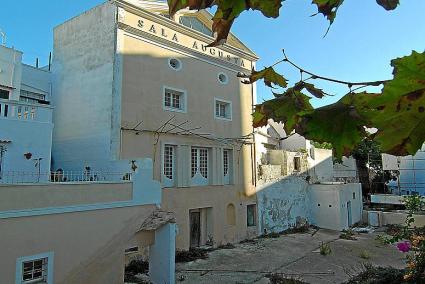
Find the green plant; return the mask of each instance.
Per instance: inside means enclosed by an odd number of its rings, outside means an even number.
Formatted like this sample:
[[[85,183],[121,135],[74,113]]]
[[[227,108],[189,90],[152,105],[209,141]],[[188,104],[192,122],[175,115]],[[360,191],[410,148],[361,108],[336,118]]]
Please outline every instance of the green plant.
[[[266,277],[269,278],[271,284],[308,284],[308,283],[296,278],[289,278],[285,277],[282,273],[273,273],[271,274],[267,274]]]
[[[413,215],[424,207],[424,201],[420,196],[411,195],[404,198],[404,203],[408,212],[405,222],[400,231],[393,233],[395,234],[387,239],[388,243],[397,243],[397,248],[404,253],[411,252],[406,256],[407,264],[407,268],[404,277],[405,281],[411,281],[415,283],[425,283],[425,227],[418,228],[412,226],[415,220]]]
[[[362,267],[362,271],[355,276],[351,277],[349,281],[345,282],[345,284],[394,284],[409,283],[404,281],[403,277],[404,273],[404,270],[388,267],[375,267],[367,263]]]
[[[366,250],[362,250],[360,253],[360,258],[365,259],[369,259],[370,257],[370,255],[368,251]]]
[[[332,250],[329,244],[330,243],[323,243],[323,241],[319,247],[320,254],[325,256],[331,254],[332,252]]]
[[[352,240],[356,240],[356,238],[354,236],[354,232],[350,229],[346,230],[343,230],[339,237],[341,239]]]

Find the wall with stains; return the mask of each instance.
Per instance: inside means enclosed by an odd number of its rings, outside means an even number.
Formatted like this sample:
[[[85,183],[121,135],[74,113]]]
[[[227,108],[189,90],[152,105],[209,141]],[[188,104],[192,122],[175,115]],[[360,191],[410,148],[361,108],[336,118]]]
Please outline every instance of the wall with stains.
[[[257,200],[260,233],[280,232],[287,229],[291,226],[294,226],[300,218],[307,219],[308,221],[310,214],[310,204],[308,190],[308,184],[303,178],[292,176],[290,176],[275,182],[263,184],[258,187]]]

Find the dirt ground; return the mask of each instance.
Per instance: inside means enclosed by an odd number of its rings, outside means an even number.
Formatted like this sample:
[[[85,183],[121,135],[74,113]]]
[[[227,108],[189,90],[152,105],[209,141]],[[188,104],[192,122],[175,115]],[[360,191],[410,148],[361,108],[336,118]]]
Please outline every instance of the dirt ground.
[[[363,263],[369,263],[380,266],[392,266],[398,268],[404,268],[404,255],[391,245],[383,245],[374,239],[378,233],[360,234],[355,236],[358,240],[349,240],[339,239],[340,232],[321,229],[317,231],[311,230],[307,233],[300,234],[284,235],[277,238],[259,238],[254,241],[235,245],[234,249],[223,249],[210,252],[208,259],[176,264],[176,283],[264,283],[271,283],[265,275],[269,273],[282,273],[287,277],[294,277],[310,283],[342,283],[360,271]],[[332,252],[325,256],[320,254],[319,247],[322,242],[330,245]]]

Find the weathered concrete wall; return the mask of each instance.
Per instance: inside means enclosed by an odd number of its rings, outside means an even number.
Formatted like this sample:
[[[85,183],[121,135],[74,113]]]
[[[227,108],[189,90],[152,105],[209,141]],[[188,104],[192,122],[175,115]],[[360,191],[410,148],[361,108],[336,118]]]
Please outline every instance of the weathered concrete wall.
[[[281,179],[283,175],[282,172],[282,166],[278,165],[259,165],[258,179],[259,184],[261,182],[266,182],[275,181]]]
[[[320,182],[325,181],[332,181],[334,176],[333,169],[333,165],[332,150],[322,149],[318,148],[314,148],[314,159],[310,159],[310,174],[312,177],[312,181],[316,182],[316,181]]]
[[[83,168],[88,161],[109,161],[111,157],[111,140],[113,89],[113,70],[115,55],[115,44],[116,40],[115,21],[116,7],[109,2],[96,7],[68,21],[54,29],[54,54],[52,66],[53,80],[53,93],[52,102],[55,107],[54,119],[55,127],[53,134],[53,162],[55,170],[59,167],[68,170],[75,170]]]
[[[259,220],[259,229],[261,233],[280,232],[296,224],[297,218],[310,219],[310,205],[308,189],[308,185],[304,179],[297,177],[287,177],[276,182],[264,184],[258,187],[257,192],[257,201]]]
[[[357,183],[352,184],[315,184],[310,186],[310,196],[312,215],[311,222],[319,227],[337,230],[347,229],[349,226],[348,212],[351,211],[351,224],[354,224],[362,220],[362,209],[363,211],[361,186],[361,185]],[[351,205],[350,211],[347,206],[349,201]]]
[[[362,220],[362,201],[361,188],[360,184],[313,184],[309,185],[305,180],[299,177],[289,176],[279,181],[270,183],[263,184],[258,187],[257,198],[259,221],[259,229],[263,232],[280,232],[295,224],[298,218],[304,218],[311,224],[324,228],[336,230],[342,230]],[[349,210],[351,215],[351,225],[349,222]],[[350,205],[350,210],[346,207]]]

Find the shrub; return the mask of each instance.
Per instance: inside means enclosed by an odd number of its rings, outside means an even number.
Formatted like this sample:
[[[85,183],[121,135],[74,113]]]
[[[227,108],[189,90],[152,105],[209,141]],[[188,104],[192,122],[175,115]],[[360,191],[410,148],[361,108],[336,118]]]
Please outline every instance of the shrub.
[[[366,250],[362,250],[360,254],[360,258],[365,259],[369,259],[370,257],[370,255],[368,251]]]
[[[271,284],[308,284],[308,283],[298,279],[294,278],[286,278],[283,274],[279,273],[274,273],[270,274],[267,274],[266,277],[269,278]]]
[[[344,284],[399,284],[410,283],[408,282],[404,282],[403,275],[404,277],[404,270],[400,270],[395,268],[389,267],[375,267],[369,264],[365,264],[362,272],[357,275],[353,277],[347,282]]]

